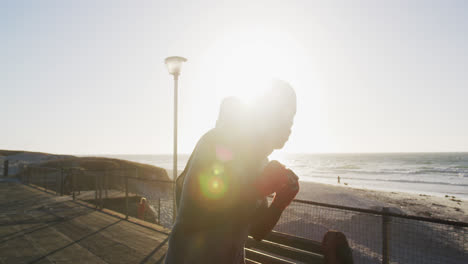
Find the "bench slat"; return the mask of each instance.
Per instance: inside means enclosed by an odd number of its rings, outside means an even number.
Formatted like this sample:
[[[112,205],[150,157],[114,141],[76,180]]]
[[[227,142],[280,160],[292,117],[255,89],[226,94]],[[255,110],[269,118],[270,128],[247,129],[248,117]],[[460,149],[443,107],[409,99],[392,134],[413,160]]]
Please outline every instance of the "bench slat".
[[[262,264],[262,263],[255,261],[245,258],[245,263],[248,264]]]
[[[317,241],[312,240],[300,237],[298,237],[275,231],[271,231],[265,238],[266,240],[291,247],[311,252],[318,254],[323,255],[323,252],[321,248],[321,243]]]
[[[264,264],[294,264],[294,262],[292,262],[285,260],[269,255],[260,252],[247,248],[245,248],[245,252],[246,258]]]
[[[303,250],[276,243],[270,241],[264,240],[260,242],[253,239],[250,236],[246,242],[247,247],[256,249],[290,259],[301,262],[306,263],[323,263],[323,256],[318,254]]]

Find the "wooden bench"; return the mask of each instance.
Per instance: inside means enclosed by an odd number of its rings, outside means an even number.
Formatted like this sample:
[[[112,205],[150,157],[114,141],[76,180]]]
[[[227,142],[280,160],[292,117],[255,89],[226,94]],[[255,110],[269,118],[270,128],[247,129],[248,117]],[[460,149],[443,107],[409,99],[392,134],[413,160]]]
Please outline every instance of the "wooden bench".
[[[319,242],[274,231],[272,231],[265,239],[260,242],[255,240],[250,236],[245,244],[246,263],[251,264],[257,264],[259,263],[266,264],[309,263],[314,264],[323,263],[324,259],[323,253],[321,247],[321,243]]]

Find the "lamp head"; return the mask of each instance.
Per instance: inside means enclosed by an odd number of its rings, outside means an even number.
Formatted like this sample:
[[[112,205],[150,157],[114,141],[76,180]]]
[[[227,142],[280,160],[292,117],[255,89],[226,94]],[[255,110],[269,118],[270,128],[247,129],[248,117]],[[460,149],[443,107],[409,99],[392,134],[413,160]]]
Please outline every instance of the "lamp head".
[[[172,56],[165,59],[165,63],[167,67],[168,71],[171,75],[178,76],[180,73],[182,66],[183,62],[186,62],[187,60],[187,59],[182,57],[176,56]]]

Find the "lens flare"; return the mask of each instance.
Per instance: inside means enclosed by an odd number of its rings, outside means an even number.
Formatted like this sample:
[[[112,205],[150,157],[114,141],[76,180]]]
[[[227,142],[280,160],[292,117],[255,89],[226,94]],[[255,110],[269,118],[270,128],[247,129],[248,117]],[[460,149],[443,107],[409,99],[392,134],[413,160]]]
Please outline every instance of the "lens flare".
[[[219,199],[223,197],[227,190],[227,184],[225,175],[224,170],[224,166],[220,164],[214,164],[210,169],[201,174],[199,178],[201,190],[204,197],[213,200]]]
[[[213,185],[213,189],[217,189],[219,187],[219,183],[217,179],[215,179],[212,184]]]
[[[229,161],[233,159],[233,155],[232,151],[228,148],[222,145],[216,145],[216,155],[217,159],[223,162]]]

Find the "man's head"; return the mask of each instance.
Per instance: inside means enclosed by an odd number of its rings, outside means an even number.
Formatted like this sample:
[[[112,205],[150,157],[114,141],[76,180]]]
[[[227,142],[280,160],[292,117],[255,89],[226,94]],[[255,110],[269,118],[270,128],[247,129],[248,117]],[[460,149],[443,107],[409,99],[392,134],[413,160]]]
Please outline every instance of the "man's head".
[[[276,80],[278,81],[274,81],[270,89],[264,93],[261,97],[256,100],[254,108],[257,113],[259,129],[267,148],[270,148],[272,152],[275,149],[281,149],[287,141],[291,132],[291,130],[296,112],[296,95],[294,90],[287,82]]]
[[[243,114],[244,108],[243,104],[238,98],[234,97],[225,97],[221,103],[218,118],[216,122],[216,127],[223,129],[227,128],[228,129],[232,129],[240,126],[244,118]]]
[[[243,148],[248,138],[248,121],[245,115],[246,108],[242,101],[235,97],[228,97],[223,99],[222,104],[221,102],[218,118],[216,124],[215,130],[217,131],[218,139],[222,141],[223,148],[230,147],[231,154]]]

